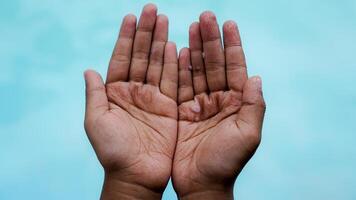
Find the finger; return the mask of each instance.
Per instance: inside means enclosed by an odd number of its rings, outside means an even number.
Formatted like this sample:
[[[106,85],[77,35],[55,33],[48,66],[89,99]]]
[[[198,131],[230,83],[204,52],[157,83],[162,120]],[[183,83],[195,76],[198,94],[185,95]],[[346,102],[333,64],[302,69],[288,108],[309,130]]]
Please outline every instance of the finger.
[[[178,69],[177,56],[177,52],[175,43],[171,42],[167,42],[165,47],[164,58],[164,63],[160,85],[161,92],[175,101],[177,100],[178,77]]]
[[[201,37],[200,32],[199,22],[196,22],[192,23],[189,29],[189,45],[191,61],[192,66],[193,70],[193,78],[194,92],[196,95],[201,93],[204,92],[208,92],[208,88],[207,84],[205,71],[204,62],[202,55],[202,41]]]
[[[263,98],[262,91],[262,83],[260,77],[256,76],[257,77],[252,77],[247,80],[244,86],[243,90],[243,94],[242,98],[243,104],[237,116],[237,122],[235,123],[240,123],[238,127],[252,129],[257,131],[252,131],[257,137],[260,132],[261,128],[262,130],[262,125],[266,106]]]
[[[118,81],[126,81],[128,77],[129,68],[130,64],[133,41],[136,29],[136,17],[130,14],[125,16],[122,23],[120,30],[119,37],[115,45],[113,53],[109,63],[109,69],[108,69],[106,82],[108,83]]]
[[[247,79],[247,74],[245,58],[243,50],[241,45],[241,41],[240,36],[236,23],[232,21],[227,21],[223,26],[224,43],[225,49],[226,66],[227,82],[229,88],[238,91],[242,91],[244,85]]]
[[[178,100],[179,104],[186,101],[192,100],[194,96],[192,79],[191,70],[190,57],[190,53],[188,48],[184,48],[180,51],[179,56],[179,79],[178,84],[179,82],[178,93]]]
[[[92,114],[95,115],[99,115],[105,112],[109,109],[108,100],[107,98],[105,86],[101,77],[98,73],[92,70],[88,70],[84,72],[84,76],[86,85],[86,117],[90,117]]]
[[[212,12],[207,11],[200,14],[200,27],[201,35],[203,43],[205,68],[206,72],[208,86],[210,91],[224,90],[226,86],[225,69],[225,62],[224,49],[223,51],[221,40],[219,28],[215,16]]]
[[[154,28],[156,19],[157,9],[155,5],[151,4],[147,4],[143,9],[139,20],[137,29],[134,41],[133,48],[132,58],[130,68],[130,80],[132,81],[143,82],[145,79],[148,63],[148,58],[151,46],[152,35]]]
[[[158,86],[159,84],[162,71],[163,63],[164,48],[168,38],[168,18],[164,15],[158,15],[153,36],[153,40],[150,55],[150,59],[147,74],[147,83],[151,84],[152,85]]]

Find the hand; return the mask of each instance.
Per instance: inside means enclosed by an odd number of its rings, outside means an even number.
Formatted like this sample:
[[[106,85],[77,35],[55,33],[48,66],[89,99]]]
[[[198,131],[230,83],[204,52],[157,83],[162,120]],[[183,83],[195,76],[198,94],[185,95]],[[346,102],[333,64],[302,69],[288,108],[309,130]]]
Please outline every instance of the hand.
[[[102,199],[155,199],[160,198],[170,177],[177,132],[177,103],[176,105],[178,71],[176,45],[167,41],[168,35],[168,20],[166,16],[157,14],[155,5],[149,4],[144,7],[136,30],[136,17],[128,14],[123,20],[119,36],[109,66],[106,83],[104,84],[99,74],[90,70],[85,72],[87,98],[86,102],[85,129],[99,160],[106,171]]]
[[[261,79],[257,77],[247,78],[246,64],[237,27],[233,21],[226,22],[223,27],[224,47],[222,47],[218,25],[214,14],[210,12],[204,12],[200,17],[200,22],[196,22],[191,25],[189,33],[189,48],[182,49],[179,56],[179,83],[178,96],[179,106],[178,139],[174,158],[172,179],[175,190],[182,199],[233,199],[233,185],[236,178],[244,166],[252,156],[259,145],[261,131],[265,108],[265,104],[262,96],[261,85]],[[192,72],[189,68],[192,64]]]

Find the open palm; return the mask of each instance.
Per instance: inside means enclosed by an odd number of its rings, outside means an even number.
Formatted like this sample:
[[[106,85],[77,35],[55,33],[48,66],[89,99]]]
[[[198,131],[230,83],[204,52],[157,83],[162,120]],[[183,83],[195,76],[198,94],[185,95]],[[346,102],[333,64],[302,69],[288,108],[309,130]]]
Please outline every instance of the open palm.
[[[181,197],[190,196],[194,199],[200,198],[193,195],[208,191],[227,193],[231,192],[235,179],[244,166],[254,153],[260,141],[260,135],[265,107],[261,91],[261,81],[259,77],[247,78],[246,64],[241,46],[241,40],[235,23],[231,21],[226,22],[223,27],[224,39],[224,49],[221,44],[220,33],[214,14],[210,12],[204,12],[200,17],[200,22],[193,23],[190,28],[190,48],[181,50],[179,57],[179,84],[178,95],[179,104],[178,140],[174,159],[172,179],[175,189]]]
[[[91,70],[85,71],[86,89],[86,102],[85,129],[99,159],[105,170],[105,178],[102,199],[159,199],[171,175],[173,184],[180,198],[197,199],[231,199],[234,181],[244,166],[252,156],[259,145],[265,106],[262,94],[260,77],[247,77],[246,64],[239,34],[235,23],[231,21],[225,23],[223,27],[224,40],[222,45],[218,24],[213,13],[205,11],[200,17],[200,22],[192,23],[189,33],[189,48],[182,48],[178,60],[175,43],[167,42],[168,34],[168,20],[166,16],[157,14],[157,8],[151,4],[144,6],[137,28],[135,15],[127,15],[122,22],[119,36],[110,62],[105,85],[99,74]]]
[[[154,5],[148,4],[143,10],[136,30],[136,17],[130,14],[124,18],[117,43],[109,66],[106,84],[105,86],[100,75],[93,71],[87,71],[85,75],[87,86],[87,104],[85,125],[88,136],[106,173],[116,177],[119,181],[129,184],[136,184],[148,189],[159,192],[163,191],[170,177],[177,132],[177,82],[178,72],[176,47],[173,43],[167,42],[168,32],[168,20],[166,16],[156,14],[157,10]]]

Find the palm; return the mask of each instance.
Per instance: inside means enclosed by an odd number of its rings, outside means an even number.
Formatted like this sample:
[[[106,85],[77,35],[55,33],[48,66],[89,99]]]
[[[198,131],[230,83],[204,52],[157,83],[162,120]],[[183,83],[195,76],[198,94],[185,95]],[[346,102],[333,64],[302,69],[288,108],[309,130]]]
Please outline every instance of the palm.
[[[176,102],[177,90],[177,76],[178,71],[176,46],[172,42],[167,42],[168,34],[168,18],[162,15],[157,16],[157,10],[154,5],[150,4],[143,9],[137,28],[135,16],[129,15],[125,17],[122,24],[119,38],[115,46],[114,52],[110,62],[105,86],[99,74],[92,72],[86,72],[86,78],[87,88],[86,131],[98,157],[106,172],[116,180],[129,184],[136,184],[152,190],[162,192],[170,178],[173,157],[177,134],[177,106]]]
[[[212,93],[208,96],[204,94],[195,96],[195,101],[199,102],[201,106],[201,111],[198,115],[190,109],[191,105],[197,103],[192,101],[181,104],[179,110],[180,121],[179,122],[179,137],[175,156],[174,173],[178,175],[175,181],[183,183],[182,187],[189,187],[183,185],[187,182],[186,180],[190,179],[197,183],[202,182],[210,184],[220,180],[222,184],[227,180],[231,179],[237,175],[257,147],[258,138],[251,138],[250,130],[246,126],[245,122],[236,120],[240,112],[238,112],[242,105],[242,94],[231,90],[226,92],[216,92]]]
[[[264,104],[261,92],[260,79],[256,77],[251,78],[247,77],[246,65],[236,24],[232,22],[225,23],[223,27],[224,37],[224,49],[221,44],[221,37],[215,16],[210,12],[205,12],[200,17],[200,22],[192,23],[189,33],[189,49],[184,49],[179,56],[179,76],[178,139],[174,158],[172,178],[174,187],[181,196],[188,196],[205,191],[219,191],[223,193],[230,192],[237,176],[253,154],[259,143],[264,110]]]
[[[154,183],[160,185],[164,184],[168,179],[170,175],[172,159],[176,138],[177,121],[176,118],[177,109],[176,102],[161,93],[158,87],[131,82],[115,82],[107,85],[107,94],[109,101],[109,110],[98,118],[96,126],[100,132],[100,137],[95,139],[99,150],[97,151],[99,159],[104,166],[112,171],[120,171],[120,174],[126,174],[139,173],[136,177],[147,182]],[[153,171],[157,171],[154,178],[151,175]],[[99,147],[103,147],[102,151]]]

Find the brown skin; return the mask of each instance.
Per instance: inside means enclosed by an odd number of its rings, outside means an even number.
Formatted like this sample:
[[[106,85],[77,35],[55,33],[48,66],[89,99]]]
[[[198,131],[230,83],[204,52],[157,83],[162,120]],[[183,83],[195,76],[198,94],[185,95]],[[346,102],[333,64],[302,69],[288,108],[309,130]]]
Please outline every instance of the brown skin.
[[[261,81],[260,77],[253,77],[248,79],[245,60],[237,25],[232,21],[226,22],[223,27],[223,48],[219,29],[215,15],[211,12],[203,12],[200,17],[200,21],[192,24],[189,33],[190,48],[182,49],[179,56],[179,90],[178,96],[179,104],[178,139],[174,159],[172,177],[174,187],[180,199],[233,199],[233,186],[237,176],[254,153],[260,143],[262,125],[265,109],[265,104],[262,96]],[[192,64],[192,71],[188,68]]]
[[[193,23],[190,29],[189,48],[182,49],[178,60],[175,45],[168,41],[168,19],[163,15],[157,15],[157,8],[150,3],[144,7],[137,26],[135,16],[127,15],[124,19],[120,30],[120,34],[111,59],[105,84],[98,73],[91,70],[85,71],[86,89],[86,105],[85,128],[90,141],[105,171],[105,179],[101,199],[160,199],[171,175],[174,187],[180,199],[233,199],[233,183],[239,173],[255,151],[259,143],[265,107],[262,94],[260,77],[247,78],[246,65],[236,24],[230,21],[224,24],[224,49],[221,45],[219,29],[214,15],[210,12],[204,12],[200,17],[200,22]]]
[[[105,181],[101,199],[160,199],[163,192],[171,175],[171,170],[177,134],[177,106],[176,102],[178,74],[177,53],[175,43],[167,42],[168,34],[168,20],[166,16],[156,15],[157,11],[155,5],[149,4],[144,7],[136,29],[136,18],[132,15],[128,15],[124,18],[116,45],[109,66],[106,83],[105,86],[99,74],[90,70],[85,72],[87,99],[85,121],[85,129],[99,159],[105,170]]]

